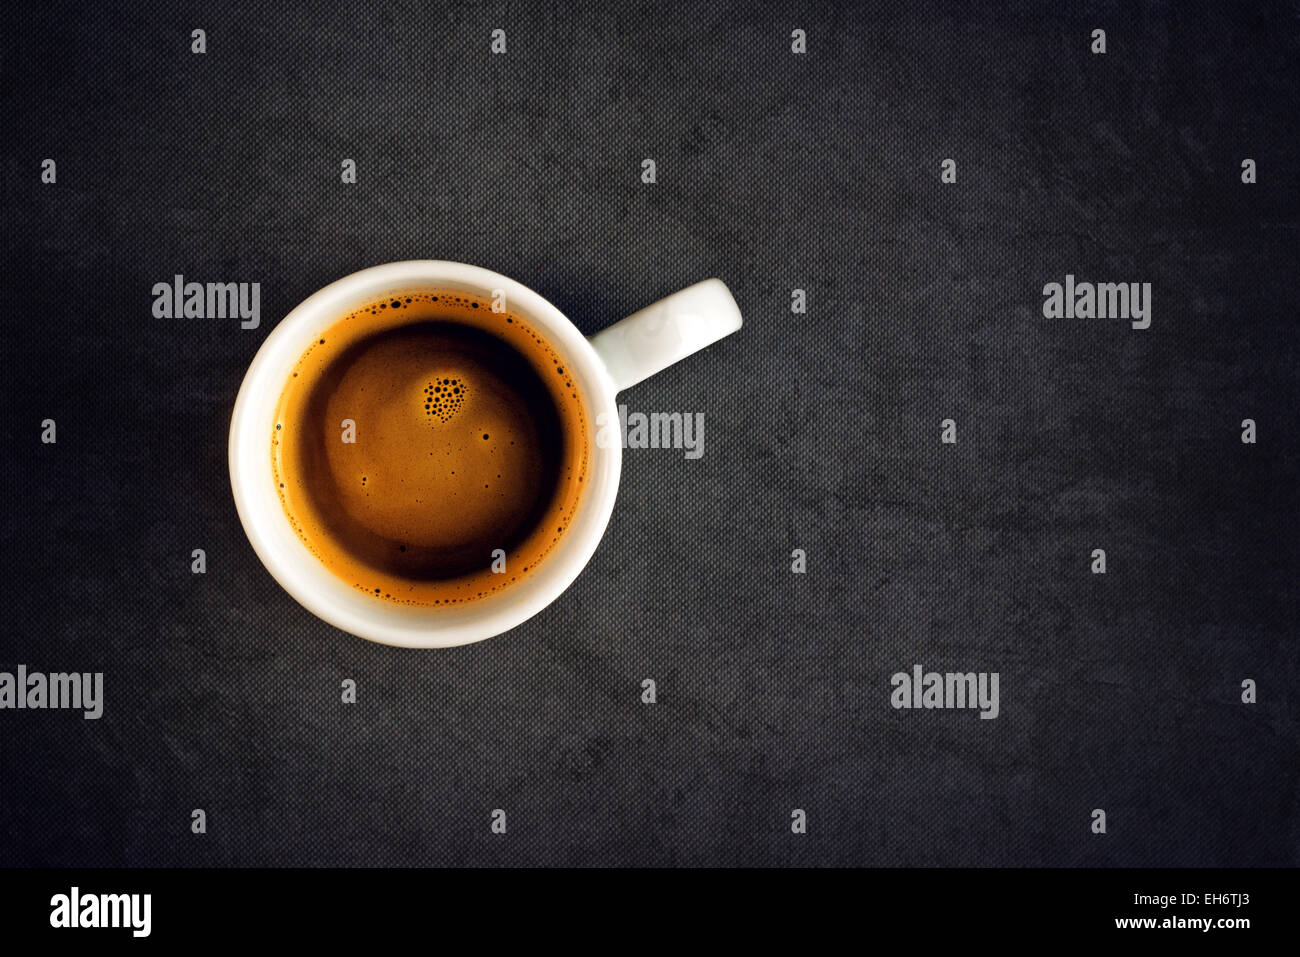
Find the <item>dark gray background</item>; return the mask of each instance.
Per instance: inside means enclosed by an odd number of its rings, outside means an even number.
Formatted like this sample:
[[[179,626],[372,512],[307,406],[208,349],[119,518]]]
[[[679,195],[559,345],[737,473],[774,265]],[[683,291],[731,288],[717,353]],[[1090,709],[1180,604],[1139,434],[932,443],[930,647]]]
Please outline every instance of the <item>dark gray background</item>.
[[[1297,223],[1298,8],[1293,4],[997,5],[644,4],[612,7],[251,3],[221,7],[136,3],[3,10],[4,619],[0,669],[104,671],[106,714],[96,723],[65,712],[0,711],[0,864],[209,864],[1297,864],[1297,846]],[[414,653],[367,643],[326,626],[290,600],[255,558],[233,509],[224,459],[230,410],[245,368],[273,324],[320,285],[377,262],[426,257],[475,262],[534,286],[588,333],[690,282],[718,275],[734,290],[747,322],[742,332],[625,393],[630,409],[705,412],[705,457],[630,450],[610,530],[579,581],[547,611],[507,635],[457,650]],[[888,676],[911,667],[1001,672],[1001,715],[892,710]],[[1154,324],[1143,333],[1118,320],[1044,320],[1041,287],[1070,272],[1092,281],[1151,281]],[[178,273],[197,281],[261,282],[263,327],[244,333],[234,320],[153,319],[151,286]],[[494,27],[508,30],[508,56],[487,54]],[[491,809],[508,809],[508,835],[489,834]],[[945,417],[960,423],[956,448],[937,441]],[[359,704],[339,704],[341,679],[359,682]],[[639,704],[642,678],[657,679],[659,704]],[[1107,55],[1088,52],[1091,28],[1108,30]],[[809,291],[808,315],[788,311],[793,287]],[[1092,548],[1108,550],[1109,573],[1089,574]],[[58,160],[58,185],[39,183],[42,158]],[[789,573],[793,547],[808,549],[808,574]],[[792,28],[808,30],[808,55],[790,54]],[[958,160],[958,185],[940,184],[942,158]],[[1259,444],[1239,442],[1242,418],[1258,420]],[[1089,833],[1092,808],[1108,811],[1109,834]],[[640,184],[642,158],[657,159],[659,184]],[[207,55],[189,53],[192,28],[208,30]],[[357,185],[338,182],[343,157],[358,161]],[[809,812],[807,836],[789,833],[794,807]],[[58,445],[39,444],[45,417],[58,420]],[[1240,183],[1242,158],[1258,161],[1259,184]],[[1259,704],[1239,703],[1245,677],[1259,682]],[[209,833],[190,834],[190,809],[202,807]],[[189,573],[196,547],[207,549],[208,574]]]

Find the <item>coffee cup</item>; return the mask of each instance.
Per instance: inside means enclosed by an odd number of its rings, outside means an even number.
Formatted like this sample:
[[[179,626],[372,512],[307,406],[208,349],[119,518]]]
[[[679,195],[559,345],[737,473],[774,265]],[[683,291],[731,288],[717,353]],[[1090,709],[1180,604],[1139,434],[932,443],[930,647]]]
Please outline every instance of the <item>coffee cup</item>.
[[[622,442],[597,441],[603,424],[618,421],[617,394],[742,327],[735,300],[722,282],[713,278],[685,288],[617,322],[589,338],[539,293],[494,271],[448,261],[404,261],[361,270],[318,291],[290,312],[268,335],[246,373],[234,407],[229,438],[229,471],[236,507],[248,539],[265,567],[293,598],[323,620],[353,635],[391,645],[422,648],[456,646],[492,637],[521,624],[561,596],[591,558],[613,513],[621,468]],[[581,426],[567,440],[578,444],[583,462],[581,495],[575,495],[560,532],[525,574],[503,576],[501,584],[466,598],[432,604],[403,600],[329,568],[287,504],[274,450],[284,441],[282,399],[305,354],[345,317],[391,299],[394,309],[414,290],[436,290],[462,304],[483,305],[482,316],[502,302],[555,361],[580,408]],[[431,379],[423,398],[432,397],[435,379]]]

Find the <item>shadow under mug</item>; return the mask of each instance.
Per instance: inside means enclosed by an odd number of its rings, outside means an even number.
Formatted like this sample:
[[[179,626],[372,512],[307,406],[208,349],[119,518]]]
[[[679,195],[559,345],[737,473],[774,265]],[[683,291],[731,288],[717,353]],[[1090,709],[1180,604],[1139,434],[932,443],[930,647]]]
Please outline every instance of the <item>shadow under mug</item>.
[[[330,624],[365,639],[405,647],[448,647],[483,640],[515,627],[550,604],[573,582],[595,551],[612,513],[621,469],[621,442],[596,442],[598,423],[618,422],[617,393],[739,329],[743,320],[732,296],[721,280],[708,279],[669,296],[587,338],[547,299],[519,283],[490,270],[455,262],[426,260],[393,263],[362,270],[319,290],[290,312],[267,337],[247,371],[234,406],[229,439],[229,470],[237,511],[251,545],[267,569],[300,604]],[[502,290],[511,309],[543,336],[571,370],[587,405],[588,485],[565,535],[536,571],[516,584],[464,605],[445,607],[404,606],[362,593],[331,573],[298,537],[282,507],[272,469],[270,441],[279,399],[297,361],[310,343],[342,316],[378,299],[421,286],[467,292],[490,300]]]

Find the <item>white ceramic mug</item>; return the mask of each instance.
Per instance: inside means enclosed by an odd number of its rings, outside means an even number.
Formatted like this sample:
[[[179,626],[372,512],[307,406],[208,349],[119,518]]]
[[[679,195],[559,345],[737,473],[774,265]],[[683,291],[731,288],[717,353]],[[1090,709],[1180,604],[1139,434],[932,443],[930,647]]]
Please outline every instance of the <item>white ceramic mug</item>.
[[[611,516],[620,476],[622,443],[596,443],[599,425],[618,421],[615,394],[742,327],[742,318],[724,283],[714,278],[688,287],[628,317],[588,339],[551,303],[522,284],[487,269],[446,261],[406,261],[365,269],[322,288],[298,306],[269,334],[248,369],[234,407],[229,440],[229,469],[237,510],[249,540],[266,568],[299,603],[330,624],[365,639],[408,647],[447,647],[482,640],[514,627],[545,608],[567,588],[592,556]],[[311,342],[337,320],[365,304],[411,289],[430,287],[469,292],[490,300],[502,289],[510,309],[543,335],[572,372],[588,407],[589,484],[565,535],[539,568],[517,584],[465,605],[431,608],[399,605],[360,592],[332,574],[299,539],[284,512],[273,476],[270,443],[278,401],[296,363]]]

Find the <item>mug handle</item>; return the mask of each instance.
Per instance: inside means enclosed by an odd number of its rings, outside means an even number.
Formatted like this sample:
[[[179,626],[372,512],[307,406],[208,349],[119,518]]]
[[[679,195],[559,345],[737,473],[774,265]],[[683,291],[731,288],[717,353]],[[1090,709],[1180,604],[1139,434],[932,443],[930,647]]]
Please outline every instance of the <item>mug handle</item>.
[[[713,277],[685,288],[617,322],[590,338],[590,342],[602,360],[617,392],[635,384],[741,328],[742,319],[738,306],[724,283]]]

